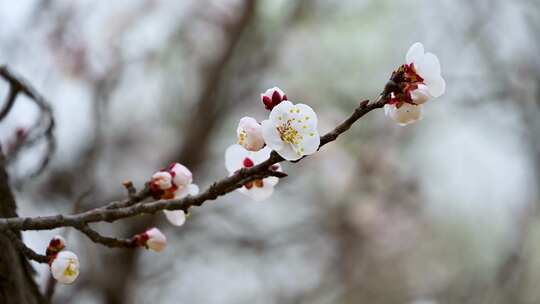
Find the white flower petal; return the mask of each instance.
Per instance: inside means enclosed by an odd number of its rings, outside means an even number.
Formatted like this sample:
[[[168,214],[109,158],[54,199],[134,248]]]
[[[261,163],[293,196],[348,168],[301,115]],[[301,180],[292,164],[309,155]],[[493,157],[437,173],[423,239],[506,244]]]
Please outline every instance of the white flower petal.
[[[389,107],[387,112],[389,117],[400,125],[403,126],[410,124],[422,119],[422,115],[423,105],[413,105],[406,103],[399,108],[394,105],[384,105]]]
[[[273,194],[273,189],[275,188],[271,185],[269,185],[263,184],[265,185],[261,188],[254,186],[252,188],[248,189],[244,187],[240,188],[239,191],[240,192],[245,195],[256,201],[262,201],[268,198]],[[264,183],[267,181],[265,180],[262,182]]]
[[[420,60],[424,57],[424,47],[422,43],[418,42],[415,42],[409,49],[406,55],[406,61],[408,64],[416,62]]]
[[[443,76],[438,75],[437,77],[431,78],[426,79],[425,82],[428,87],[429,93],[434,97],[439,97],[444,94],[446,86],[445,80],[441,77]]]
[[[307,125],[313,128],[313,127],[316,128],[318,121],[317,116],[313,109],[309,106],[304,104],[296,104],[293,108],[293,112],[290,117],[295,118],[295,123],[301,126],[303,125]],[[300,111],[299,112],[295,111],[296,109]]]
[[[243,167],[243,162],[245,158],[249,155],[249,151],[248,151],[238,144],[230,145],[226,150],[225,157],[225,165],[229,173],[233,173]]]
[[[268,177],[264,179],[263,178],[264,185],[269,184],[267,185],[273,187],[279,182],[279,178],[278,177],[270,176],[272,177]]]
[[[282,98],[285,94],[280,88],[275,86],[275,87],[269,89],[265,91],[265,92],[263,95],[270,97],[271,99],[273,94],[276,90],[280,95]]]
[[[186,217],[185,213],[181,210],[165,210],[163,211],[167,219],[172,225],[177,226],[181,226],[185,223],[186,219]]]
[[[277,151],[276,152],[285,159],[291,161],[299,159],[302,157],[302,154],[297,152],[293,146],[289,144],[285,144],[281,150]]]
[[[280,137],[279,132],[278,132],[275,124],[270,120],[266,120],[262,122],[262,132],[264,140],[266,144],[270,149],[278,151],[281,150],[284,144]],[[277,108],[276,106],[274,109]]]
[[[273,108],[270,114],[269,118],[273,123],[277,123],[281,121],[286,121],[290,114],[290,110],[293,106],[292,102],[288,101],[282,101],[282,102]]]
[[[256,152],[251,152],[249,156],[248,157],[253,161],[255,165],[265,161],[270,157],[270,154],[272,150],[268,147],[266,147]]]
[[[181,186],[183,187],[179,187],[174,194],[174,198],[179,199],[185,198],[185,197],[189,195],[189,187],[187,186]]]
[[[199,189],[198,185],[194,184],[191,184],[187,186],[189,195],[193,196],[198,194],[199,193]]]
[[[440,67],[440,63],[436,55],[430,53],[426,53],[422,59],[422,60],[415,62],[415,68],[419,75],[425,79],[434,77],[439,76],[441,72]]]
[[[70,251],[60,251],[57,255],[51,264],[50,269],[52,275],[59,283],[66,284],[71,284],[76,280],[79,275],[80,271],[80,265],[79,260],[76,254]]]
[[[319,132],[313,131],[315,132],[309,132],[303,133],[304,138],[301,142],[301,147],[303,150],[299,151],[304,155],[309,155],[315,153],[319,147],[320,143],[320,137],[318,133]]]

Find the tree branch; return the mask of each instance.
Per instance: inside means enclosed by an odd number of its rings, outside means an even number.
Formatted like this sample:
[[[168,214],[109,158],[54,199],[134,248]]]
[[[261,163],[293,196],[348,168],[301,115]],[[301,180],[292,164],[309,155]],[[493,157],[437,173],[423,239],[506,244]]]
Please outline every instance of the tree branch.
[[[10,161],[16,158],[18,154],[23,148],[33,146],[43,138],[47,141],[47,150],[36,170],[30,175],[33,177],[39,175],[47,166],[56,148],[56,139],[54,135],[55,125],[55,121],[50,104],[46,99],[25,80],[13,72],[6,66],[0,66],[0,75],[5,81],[9,83],[10,87],[6,101],[0,113],[0,121],[4,119],[9,113],[13,106],[19,93],[24,94],[37,105],[41,112],[40,117],[36,123],[30,129],[30,133],[27,139],[18,143],[10,149],[10,154],[6,156]]]
[[[270,170],[271,166],[285,160],[273,150],[268,160],[248,169],[242,169],[235,174],[214,183],[203,192],[194,196],[190,196],[180,199],[162,200],[147,202],[142,202],[148,195],[148,189],[144,189],[136,195],[137,200],[129,199],[111,203],[103,207],[71,215],[60,215],[40,217],[12,218],[0,219],[0,230],[10,229],[15,230],[45,230],[63,227],[73,227],[79,230],[89,223],[100,222],[111,222],[143,214],[154,214],[163,210],[182,210],[187,212],[189,208],[202,205],[207,201],[214,200],[239,188],[247,182],[272,176],[284,177],[283,173]],[[357,121],[362,117],[373,110],[384,107],[387,90],[385,89],[378,100],[372,104],[364,100],[350,116],[333,130],[321,137],[320,147],[337,139],[341,134],[345,132]],[[91,238],[97,236],[84,228],[82,232]]]
[[[3,231],[8,238],[19,250],[22,253],[28,258],[37,262],[42,263],[48,263],[48,259],[47,256],[39,254],[34,251],[30,248],[26,246],[22,240],[18,238],[16,234],[10,230],[5,230],[7,231]]]

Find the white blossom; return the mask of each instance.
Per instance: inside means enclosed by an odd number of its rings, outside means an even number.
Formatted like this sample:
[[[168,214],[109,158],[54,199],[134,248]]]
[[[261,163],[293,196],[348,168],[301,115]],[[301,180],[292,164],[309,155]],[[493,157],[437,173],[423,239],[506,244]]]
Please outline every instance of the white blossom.
[[[425,102],[424,98],[427,92],[429,97],[433,97],[434,98],[439,97],[444,94],[446,85],[445,81],[441,75],[441,69],[439,60],[436,55],[429,53],[425,53],[423,44],[416,41],[409,49],[406,55],[406,60],[407,64],[413,64],[417,74],[423,78],[423,83],[426,87],[417,88],[423,90],[422,95],[418,103],[415,99],[415,95],[413,95],[413,101],[418,104]],[[416,97],[418,97],[417,93]]]
[[[257,151],[263,148],[265,143],[262,134],[262,130],[261,126],[254,118],[250,117],[244,117],[240,119],[237,130],[238,143],[246,149],[250,151]]]
[[[266,147],[256,152],[248,151],[241,146],[236,144],[227,148],[225,155],[225,164],[227,169],[231,175],[243,168],[250,168],[268,159],[271,152],[270,148]],[[239,192],[248,196],[256,201],[261,201],[267,199],[272,195],[274,186],[278,183],[279,178],[271,176],[260,180],[256,180],[249,183],[238,189]],[[281,170],[280,164],[275,164],[272,169],[277,171]]]
[[[270,149],[274,150],[286,160],[296,160],[305,155],[309,155],[317,151],[320,143],[320,139],[317,127],[317,116],[311,107],[304,104],[294,104],[289,101],[284,101],[272,109],[269,119],[262,122],[263,136],[266,144]]]
[[[159,229],[154,227],[146,231],[145,234],[147,237],[146,244],[147,248],[157,252],[161,252],[166,247],[167,241],[165,236]]]
[[[50,266],[50,270],[53,277],[55,279],[60,283],[65,284],[71,284],[76,280],[79,275],[80,271],[80,265],[79,260],[76,254],[70,251],[60,251],[56,256],[52,262]]]

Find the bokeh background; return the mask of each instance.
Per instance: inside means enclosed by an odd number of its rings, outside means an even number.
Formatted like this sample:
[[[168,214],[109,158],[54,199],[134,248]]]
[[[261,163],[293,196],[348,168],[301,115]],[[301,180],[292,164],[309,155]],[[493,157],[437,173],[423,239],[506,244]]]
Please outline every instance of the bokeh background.
[[[127,237],[155,224],[169,237],[168,250],[159,254],[142,250],[108,249],[95,244],[74,231],[61,230],[23,233],[27,245],[41,252],[54,234],[66,234],[70,248],[80,255],[82,274],[73,286],[57,286],[53,303],[505,303],[540,303],[540,223],[539,219],[540,127],[540,2],[533,0],[444,0],[440,1],[324,0],[141,0],[99,1],[3,0],[0,5],[0,61],[27,78],[52,104],[57,124],[57,149],[45,173],[29,178],[45,151],[45,144],[27,150],[10,163],[10,172],[22,216],[50,215],[90,209],[126,195],[121,183],[130,179],[140,188],[154,171],[176,160],[194,170],[195,180],[202,188],[225,175],[224,150],[235,141],[236,122],[245,114],[261,120],[268,114],[259,103],[259,94],[274,84],[284,89],[291,100],[309,104],[318,112],[321,134],[330,130],[351,112],[361,99],[375,99],[393,70],[401,64],[410,45],[419,40],[440,59],[448,93],[427,104],[423,121],[401,128],[385,117],[381,110],[370,113],[341,138],[300,163],[283,165],[290,176],[279,183],[272,198],[258,204],[236,192],[194,210],[185,227],[172,227],[160,215],[95,226],[104,234]],[[0,127],[0,141],[8,148],[19,128],[28,128],[39,114],[32,103],[21,101]],[[44,290],[49,279],[47,266],[35,264]],[[9,86],[1,82],[0,91],[3,97]]]

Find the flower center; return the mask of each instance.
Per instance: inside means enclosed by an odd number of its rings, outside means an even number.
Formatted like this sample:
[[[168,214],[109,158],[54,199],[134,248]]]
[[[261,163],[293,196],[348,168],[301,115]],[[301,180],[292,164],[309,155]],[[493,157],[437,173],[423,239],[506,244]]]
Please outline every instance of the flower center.
[[[282,124],[277,127],[277,130],[280,135],[281,140],[287,143],[297,145],[299,144],[302,137],[298,131],[294,128],[292,126],[290,118],[286,123]]]
[[[241,130],[239,134],[238,135],[238,142],[240,145],[244,145],[245,142],[247,137],[247,132],[245,130]]]
[[[68,276],[72,276],[76,275],[75,263],[71,258],[68,263],[68,265],[64,271],[63,275],[70,277]]]

